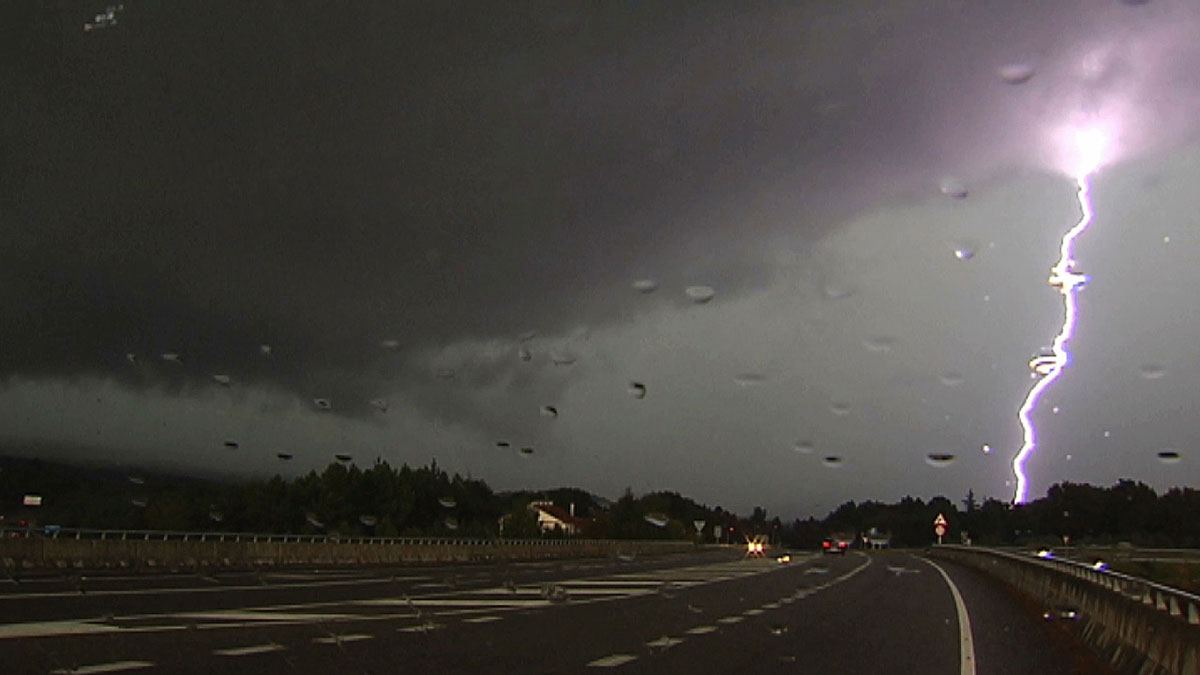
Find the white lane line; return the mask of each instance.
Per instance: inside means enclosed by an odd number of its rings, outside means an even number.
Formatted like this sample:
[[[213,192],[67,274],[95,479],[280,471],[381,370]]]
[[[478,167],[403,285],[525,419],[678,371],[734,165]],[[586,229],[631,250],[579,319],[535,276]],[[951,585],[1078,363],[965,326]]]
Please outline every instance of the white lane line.
[[[781,606],[779,602],[771,602],[773,603],[763,604],[762,609],[766,610],[770,610],[777,609]]]
[[[637,656],[626,654],[614,654],[593,661],[588,663],[586,667],[595,667],[610,668],[619,666],[637,659]]]
[[[491,615],[487,615],[483,616],[463,619],[463,623],[486,623],[503,620],[502,617]]]
[[[949,588],[953,597],[956,608],[960,638],[960,675],[975,675],[976,671],[974,650],[969,617],[962,596],[950,577],[941,566],[926,558],[919,558],[936,569],[945,581]]]
[[[694,635],[701,635],[713,632],[717,630],[717,626],[706,625],[695,627],[686,631],[687,634]]]
[[[122,661],[112,663],[83,666],[72,669],[60,669],[51,671],[51,675],[82,675],[86,674],[119,672],[146,668],[155,666],[154,662],[140,661]]]
[[[0,625],[0,639],[65,635],[77,635],[112,632],[122,630],[116,626],[80,621],[52,621],[50,622],[35,622],[8,624]]]
[[[682,643],[682,639],[664,636],[656,640],[652,641],[646,643],[646,646],[652,648],[666,649]]]
[[[372,639],[375,637],[370,634],[345,634],[347,635],[329,636],[314,638],[313,642],[317,644],[326,644],[335,645]]]
[[[172,615],[174,617],[220,621],[264,621],[268,622],[291,621],[311,622],[330,621],[351,618],[355,615],[344,614],[294,613],[255,611],[221,610],[210,612],[188,612]]]
[[[534,607],[547,606],[551,604],[548,600],[518,599],[507,600],[451,598],[441,599],[415,599],[408,603],[403,603],[411,606],[424,607],[486,607],[491,608],[514,607]]]
[[[744,620],[744,617],[740,616],[728,616],[717,620],[717,623],[724,624],[733,624],[738,623]]]
[[[281,651],[285,649],[282,645],[271,643],[243,647],[212,650],[214,655],[225,656],[242,656],[251,655]]]
[[[216,586],[190,587],[173,588],[151,587],[140,589],[105,590],[88,590],[88,596],[124,596],[230,592],[253,591],[271,591],[285,589],[300,589],[393,583],[390,579],[373,578],[371,579],[344,579],[305,583],[269,584],[264,585]],[[64,597],[79,597],[78,591],[15,593],[0,593],[0,601]]]
[[[746,616],[755,616],[763,614],[765,610],[755,608],[753,609],[744,610],[743,614]]]

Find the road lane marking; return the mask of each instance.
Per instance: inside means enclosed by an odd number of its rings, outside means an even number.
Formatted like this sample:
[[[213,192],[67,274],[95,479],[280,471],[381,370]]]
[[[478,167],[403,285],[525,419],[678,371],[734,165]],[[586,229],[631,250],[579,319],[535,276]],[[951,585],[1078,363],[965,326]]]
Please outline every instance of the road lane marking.
[[[273,643],[263,644],[235,648],[217,649],[212,651],[213,655],[226,656],[244,656],[281,651],[286,648],[281,645]]]
[[[122,661],[112,663],[83,666],[72,669],[60,669],[51,671],[51,675],[83,675],[90,674],[119,672],[146,668],[155,666],[154,662],[140,661]]]
[[[372,639],[375,637],[370,634],[348,634],[344,635],[329,636],[314,638],[313,642],[317,644],[326,644],[335,645]]]
[[[288,621],[311,622],[331,621],[343,619],[354,618],[355,615],[346,614],[294,613],[259,611],[220,610],[209,612],[186,612],[172,615],[173,617],[219,621],[258,621],[271,622]]]
[[[614,654],[593,661],[588,663],[586,667],[597,667],[610,668],[620,666],[637,659],[638,656],[626,654]]]
[[[493,615],[487,615],[483,616],[463,619],[463,623],[487,623],[502,620],[502,617]]]
[[[766,610],[770,610],[777,609],[781,606],[779,602],[771,602],[773,603],[763,604],[762,609]]]
[[[35,622],[8,624],[0,625],[0,639],[65,635],[80,635],[120,631],[121,629],[115,626],[83,621],[51,621],[49,622]]]
[[[646,643],[646,646],[652,648],[666,649],[682,643],[683,639],[666,636],[660,638]]]
[[[743,615],[748,616],[757,616],[763,614],[765,610],[754,608],[743,611]]]
[[[744,617],[740,616],[728,616],[717,620],[717,623],[724,624],[733,624],[738,623],[744,620]]]
[[[944,569],[929,559],[919,558],[936,569],[945,581],[949,588],[953,597],[956,609],[960,639],[960,675],[975,675],[976,671],[974,650],[969,617],[962,597],[958,589]]]
[[[701,635],[713,632],[717,630],[717,626],[706,625],[695,627],[686,631],[687,634],[694,635]]]

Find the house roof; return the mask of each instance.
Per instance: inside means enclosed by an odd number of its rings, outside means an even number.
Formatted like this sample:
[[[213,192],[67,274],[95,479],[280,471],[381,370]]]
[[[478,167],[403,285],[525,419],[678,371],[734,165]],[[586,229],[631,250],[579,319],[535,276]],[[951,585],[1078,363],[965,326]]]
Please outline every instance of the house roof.
[[[587,521],[583,519],[573,516],[566,510],[554,504],[539,504],[531,504],[531,506],[547,514],[564,523],[578,528],[584,526]]]

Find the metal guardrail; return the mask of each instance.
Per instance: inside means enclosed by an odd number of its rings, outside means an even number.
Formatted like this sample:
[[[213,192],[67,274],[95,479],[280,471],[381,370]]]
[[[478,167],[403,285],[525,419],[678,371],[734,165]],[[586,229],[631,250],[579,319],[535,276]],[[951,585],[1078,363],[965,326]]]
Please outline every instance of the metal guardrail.
[[[1092,565],[1072,560],[1053,557],[1041,557],[1032,552],[1024,554],[994,549],[953,545],[936,547],[971,553],[980,553],[1007,558],[1021,563],[1040,566],[1060,572],[1091,583],[1110,592],[1141,603],[1193,625],[1200,625],[1200,596],[1182,590],[1111,570],[1099,569]]]
[[[330,534],[274,534],[227,532],[194,532],[147,530],[117,530],[70,528],[57,529],[0,527],[0,537],[33,537],[49,539],[99,540],[191,541],[196,542],[331,543],[381,545],[458,546],[531,546],[566,547],[597,544],[605,540],[571,538],[519,539],[487,538],[409,537],[375,537],[355,536],[349,537]],[[694,542],[679,540],[681,544]],[[674,540],[662,540],[667,543]]]

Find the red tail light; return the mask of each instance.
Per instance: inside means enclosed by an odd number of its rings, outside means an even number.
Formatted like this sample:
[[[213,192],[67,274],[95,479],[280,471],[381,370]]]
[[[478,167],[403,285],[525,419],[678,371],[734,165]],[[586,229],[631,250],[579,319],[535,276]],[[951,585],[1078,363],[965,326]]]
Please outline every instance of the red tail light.
[[[830,548],[830,542],[828,541],[823,541],[822,544],[823,548]]]

